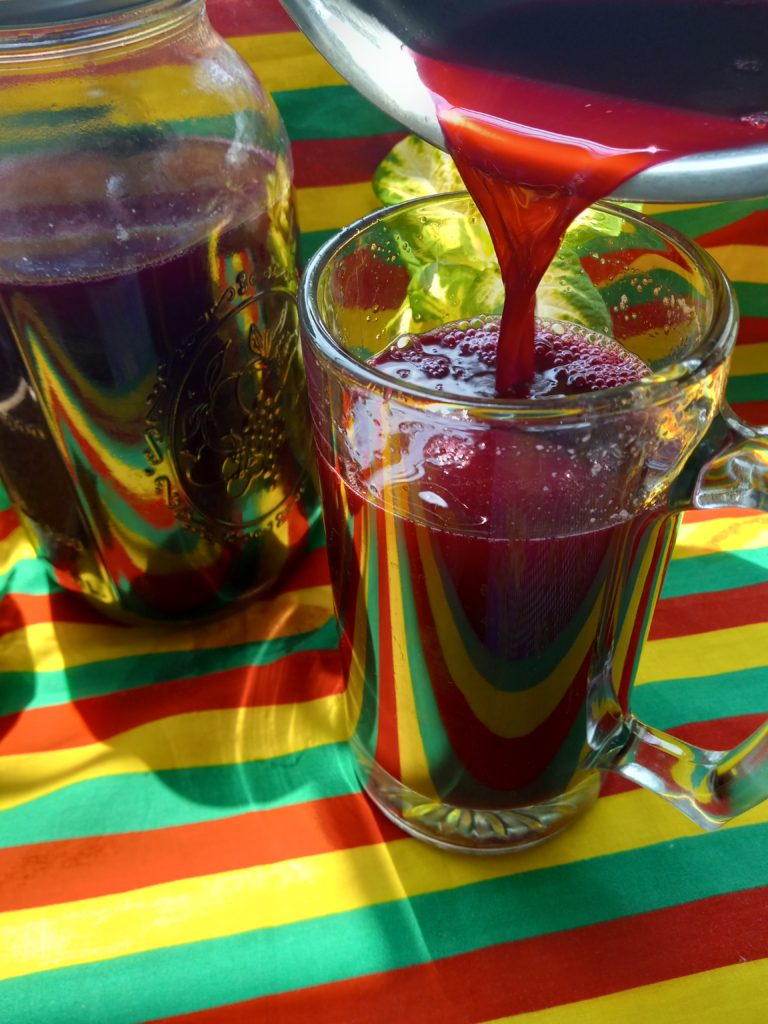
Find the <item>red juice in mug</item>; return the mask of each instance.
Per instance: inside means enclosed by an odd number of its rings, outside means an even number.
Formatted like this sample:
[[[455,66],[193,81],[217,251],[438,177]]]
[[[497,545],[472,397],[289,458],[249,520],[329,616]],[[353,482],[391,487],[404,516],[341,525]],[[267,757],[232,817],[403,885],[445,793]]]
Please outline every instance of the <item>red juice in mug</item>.
[[[636,174],[665,159],[763,141],[768,119],[768,4],[763,0],[734,4],[712,0],[534,0],[519,0],[470,12],[448,10],[437,42],[414,29],[406,42],[433,100],[448,148],[490,232],[505,290],[502,318],[482,316],[395,339],[368,361],[393,381],[391,392],[350,388],[332,446],[320,443],[320,469],[331,572],[351,693],[357,695],[353,744],[367,789],[382,808],[407,829],[451,846],[500,849],[529,844],[557,831],[594,796],[600,783],[588,730],[601,721],[601,701],[628,708],[628,692],[673,541],[678,519],[667,511],[663,491],[705,428],[718,396],[685,392],[673,424],[649,398],[600,418],[598,402],[559,421],[548,400],[619,387],[647,376],[650,368],[615,342],[573,324],[536,321],[535,293],[569,225],[579,213]],[[408,401],[414,384],[441,401],[433,412],[428,399]],[[419,15],[437,25],[437,5],[427,0]],[[515,402],[514,416],[493,408],[500,396]],[[658,468],[660,485],[648,487]]]
[[[342,632],[342,651],[353,689],[357,680],[363,695],[355,743],[362,758],[373,756],[378,764],[372,785],[387,788],[386,773],[413,793],[415,807],[427,800],[488,813],[474,828],[493,827],[492,811],[555,800],[570,786],[594,783],[594,773],[580,771],[585,745],[584,710],[589,682],[604,671],[626,688],[650,604],[674,536],[675,520],[660,520],[655,510],[630,515],[623,500],[628,458],[603,468],[534,434],[490,429],[473,435],[397,417],[392,422],[390,476],[401,482],[380,490],[363,473],[343,464],[341,474],[324,458],[320,464],[331,573]],[[499,318],[486,317],[398,339],[369,362],[391,377],[471,400],[493,397]],[[570,325],[540,321],[536,337],[537,368],[529,387],[531,395],[578,394],[640,379],[648,367],[610,340]],[[406,735],[409,716],[418,735]]]

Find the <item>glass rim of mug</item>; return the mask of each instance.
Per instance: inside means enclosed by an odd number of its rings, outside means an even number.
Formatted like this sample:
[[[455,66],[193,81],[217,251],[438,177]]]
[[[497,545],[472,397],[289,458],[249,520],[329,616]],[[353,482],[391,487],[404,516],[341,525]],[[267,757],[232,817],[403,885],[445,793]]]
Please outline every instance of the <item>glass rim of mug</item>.
[[[592,392],[527,399],[502,396],[478,398],[433,389],[390,376],[344,349],[326,325],[318,307],[318,292],[323,271],[355,239],[383,220],[414,207],[427,207],[458,200],[472,201],[468,191],[456,191],[419,197],[373,211],[338,231],[315,252],[306,266],[299,289],[299,308],[302,326],[310,333],[315,347],[323,357],[339,367],[365,387],[437,406],[457,406],[469,410],[542,416],[606,413],[663,402],[686,386],[708,375],[727,358],[735,342],[739,318],[734,291],[725,273],[716,261],[695,242],[668,225],[613,201],[599,201],[589,208],[647,227],[688,256],[700,272],[712,298],[712,315],[693,351],[659,371],[653,371],[638,381]]]

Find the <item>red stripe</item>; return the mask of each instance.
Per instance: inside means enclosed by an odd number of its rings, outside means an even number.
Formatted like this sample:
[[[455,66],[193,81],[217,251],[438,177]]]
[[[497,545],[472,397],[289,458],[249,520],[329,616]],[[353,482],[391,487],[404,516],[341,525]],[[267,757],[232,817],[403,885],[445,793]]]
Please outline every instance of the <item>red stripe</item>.
[[[679,323],[684,323],[686,314],[681,306],[666,306],[662,300],[646,302],[631,309],[631,314],[616,307],[610,312],[613,328],[611,336],[619,341],[630,339],[660,327],[673,326]]]
[[[359,182],[369,182],[381,160],[402,137],[404,133],[386,133],[381,135],[339,139],[305,140],[294,141],[292,145],[295,185],[300,188],[330,186]]]
[[[250,665],[190,679],[180,679],[99,696],[75,700],[61,705],[27,710],[18,715],[13,726],[0,741],[0,755],[6,755],[75,747],[102,741],[131,729],[172,716],[200,711],[246,707],[262,707],[313,700],[342,692],[344,688],[337,649],[297,652],[268,665]]]
[[[629,248],[610,254],[610,259],[603,259],[599,256],[591,256],[582,257],[581,262],[586,272],[594,284],[599,287],[613,281],[623,270],[627,271],[635,263],[647,255],[656,256],[656,251],[641,247],[634,249]],[[685,270],[689,269],[688,264],[684,256],[668,248],[664,254],[666,260],[676,264]]]
[[[4,539],[14,530],[19,526],[19,518],[14,508],[8,508],[0,511],[0,540]]]
[[[210,20],[219,33],[228,37],[297,31],[295,24],[276,0],[208,0],[207,7]]]
[[[71,623],[102,625],[107,622],[113,626],[125,625],[115,620],[109,620],[86,601],[83,597],[71,592],[56,592],[44,595],[6,594],[0,601],[0,634],[6,634],[15,630],[44,622]]]
[[[32,595],[8,593],[0,601],[0,634],[5,634],[14,630],[45,622],[92,624],[96,625],[108,623],[112,626],[127,625],[102,614],[78,594],[71,592],[57,592],[52,594]],[[281,590],[283,594],[304,588],[325,586],[329,583],[327,561],[324,546],[306,555],[282,583]]]
[[[727,628],[735,628],[768,621],[768,583],[764,583],[720,591],[694,594],[660,600],[652,621],[649,638],[655,640],[692,635]],[[768,531],[765,538],[768,544]]]
[[[236,870],[405,838],[404,833],[377,811],[362,794],[353,794],[238,815],[220,820],[156,830],[51,842],[0,850],[0,911],[7,911],[102,896],[181,879]],[[246,790],[237,796],[244,801],[252,799]]]
[[[247,1024],[260,1020],[277,1024],[337,1024],[341,1021],[368,1024],[409,1019],[424,1024],[460,1024],[541,1010],[768,956],[768,928],[745,929],[743,922],[763,919],[768,913],[767,887],[724,895],[580,928],[508,943],[402,969],[379,973],[167,1018],[163,1024]]]
[[[737,508],[728,507],[727,509],[715,509],[687,510],[684,514],[683,522],[686,524],[709,521],[720,519],[745,518],[754,518],[763,514],[753,509]]]
[[[749,424],[759,426],[768,424],[768,400],[737,403],[733,403],[732,408],[734,412]]]
[[[765,245],[768,234],[768,210],[757,210],[733,222],[696,237],[697,243],[703,247],[708,248],[729,245]]]
[[[768,342],[768,319],[761,317],[741,317],[739,326],[738,341],[738,345]]]
[[[760,713],[702,722],[694,722],[679,726],[673,730],[674,734],[685,742],[697,745],[710,750],[728,750],[742,742],[765,722],[765,715]]]
[[[329,575],[326,551],[324,546],[307,553],[299,560],[294,570],[287,575],[280,585],[280,593],[284,594],[290,591],[313,587],[329,585]]]

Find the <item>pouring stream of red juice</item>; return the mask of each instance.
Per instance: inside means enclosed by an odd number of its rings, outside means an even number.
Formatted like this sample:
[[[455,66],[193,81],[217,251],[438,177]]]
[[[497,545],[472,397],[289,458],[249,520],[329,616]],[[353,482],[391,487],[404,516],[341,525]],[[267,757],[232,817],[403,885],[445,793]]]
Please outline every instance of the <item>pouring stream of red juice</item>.
[[[768,6],[761,0],[741,5],[747,12],[719,0],[646,0],[618,5],[600,0],[576,4],[569,0],[514,3],[462,31],[461,39],[437,55],[413,54],[421,79],[432,93],[448,148],[491,233],[506,291],[496,366],[496,391],[512,394],[533,377],[535,290],[556,252],[565,230],[578,214],[637,173],[662,160],[764,140],[768,112],[754,108],[760,98],[768,108]],[[618,18],[625,31],[616,37],[613,58],[608,61],[605,46],[592,52],[596,34]],[[535,52],[520,40],[545,42],[548,67],[537,68]],[[654,67],[654,79],[632,80],[638,63]],[[653,65],[663,45],[663,60]],[[706,57],[714,45],[717,58]],[[670,60],[677,46],[680,60]],[[668,39],[674,28],[679,39]],[[622,63],[622,46],[629,58]]]

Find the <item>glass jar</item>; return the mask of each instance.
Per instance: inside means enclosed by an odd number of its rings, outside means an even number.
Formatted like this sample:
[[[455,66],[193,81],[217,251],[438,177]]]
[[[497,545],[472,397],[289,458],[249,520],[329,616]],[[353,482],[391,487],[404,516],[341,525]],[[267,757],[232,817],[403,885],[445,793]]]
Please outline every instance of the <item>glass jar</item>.
[[[119,616],[182,619],[212,612],[272,587],[304,544],[317,509],[307,468],[309,439],[297,326],[296,238],[289,145],[277,109],[248,67],[211,27],[202,0],[5,0],[0,7],[0,475],[36,549],[50,564],[57,581]]]

